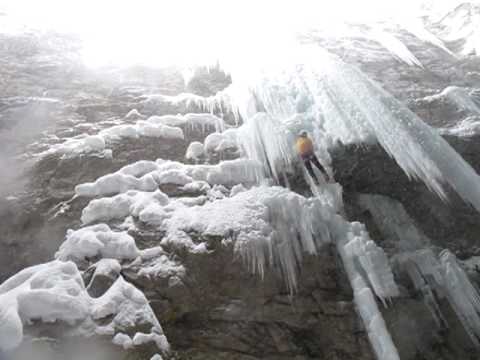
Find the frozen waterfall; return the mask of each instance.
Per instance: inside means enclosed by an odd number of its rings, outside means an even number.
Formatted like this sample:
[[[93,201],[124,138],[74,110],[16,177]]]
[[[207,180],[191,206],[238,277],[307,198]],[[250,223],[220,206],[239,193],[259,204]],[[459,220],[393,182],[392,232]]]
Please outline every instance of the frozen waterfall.
[[[292,143],[289,138],[301,129],[308,129],[318,147],[329,147],[337,141],[344,143],[378,142],[406,173],[409,177],[418,178],[445,200],[448,196],[447,185],[455,190],[464,200],[480,211],[480,183],[478,175],[447,142],[404,105],[355,67],[347,64],[325,50],[309,45],[304,45],[290,50],[288,54],[275,54],[280,58],[278,66],[262,65],[246,74],[242,69],[231,69],[233,83],[227,91],[231,102],[230,106],[240,114],[245,123],[244,130],[250,133],[242,139],[247,154],[263,162],[278,180],[279,170],[271,167],[279,163],[281,168],[288,169],[291,163]],[[219,96],[220,105],[225,106],[225,93]],[[258,111],[267,114],[259,117]],[[323,160],[328,163],[328,155]],[[212,99],[208,99],[211,108]]]

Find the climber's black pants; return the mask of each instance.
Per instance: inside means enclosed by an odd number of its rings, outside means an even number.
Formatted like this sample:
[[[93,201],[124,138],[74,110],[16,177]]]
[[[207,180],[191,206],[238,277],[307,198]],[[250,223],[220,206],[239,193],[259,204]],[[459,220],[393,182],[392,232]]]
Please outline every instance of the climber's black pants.
[[[304,156],[303,154],[302,159],[307,170],[309,174],[315,182],[317,185],[319,181],[317,177],[316,176],[312,167],[312,162],[326,177],[326,172],[324,168],[320,163],[318,159],[314,153],[309,154],[305,155]]]

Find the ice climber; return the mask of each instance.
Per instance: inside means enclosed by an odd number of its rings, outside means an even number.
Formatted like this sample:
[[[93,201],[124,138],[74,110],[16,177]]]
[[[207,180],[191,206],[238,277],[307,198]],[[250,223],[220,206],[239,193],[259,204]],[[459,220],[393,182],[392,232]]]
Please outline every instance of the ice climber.
[[[326,171],[319,161],[315,154],[312,140],[308,136],[307,131],[302,130],[299,134],[297,139],[296,144],[297,151],[303,162],[309,174],[314,181],[316,185],[319,185],[319,181],[312,167],[312,162],[324,175],[326,180],[329,181],[329,177]]]

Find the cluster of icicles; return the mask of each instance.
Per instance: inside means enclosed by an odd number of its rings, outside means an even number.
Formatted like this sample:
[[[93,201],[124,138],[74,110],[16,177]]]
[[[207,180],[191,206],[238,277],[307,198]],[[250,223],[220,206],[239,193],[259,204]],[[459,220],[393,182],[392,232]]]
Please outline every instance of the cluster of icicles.
[[[296,155],[292,145],[298,130],[307,129],[317,146],[317,153],[326,167],[331,164],[328,149],[338,143],[378,142],[409,176],[420,180],[447,202],[447,188],[453,189],[467,202],[480,211],[480,181],[475,171],[444,139],[407,108],[361,72],[320,49],[305,46],[294,51],[290,50],[285,62],[272,70],[267,64],[251,72],[257,74],[255,79],[231,70],[233,83],[226,91],[196,103],[212,111],[227,108],[244,121],[238,132],[238,140],[246,156],[265,165],[265,173],[279,182],[288,183],[286,174],[292,173]],[[336,244],[354,291],[355,301],[378,359],[396,360],[399,356],[377,305],[374,294],[386,305],[388,299],[399,295],[386,254],[370,238],[362,225],[339,220],[335,227],[322,210],[324,205],[313,202],[308,210],[292,204],[275,204],[271,206],[276,238],[267,244],[245,247],[244,254],[252,269],[261,273],[265,264],[272,263],[279,266],[291,287],[295,288],[297,269],[303,253],[316,253],[325,239]],[[404,254],[407,260],[416,264],[409,272],[416,286],[423,289],[425,275],[432,274],[437,286],[443,287],[452,306],[474,342],[478,344],[476,337],[480,335],[480,297],[452,253],[445,251],[438,260],[431,252],[421,256],[417,253]],[[320,195],[314,187],[318,199],[337,197],[337,204],[341,204],[341,193],[328,185]]]

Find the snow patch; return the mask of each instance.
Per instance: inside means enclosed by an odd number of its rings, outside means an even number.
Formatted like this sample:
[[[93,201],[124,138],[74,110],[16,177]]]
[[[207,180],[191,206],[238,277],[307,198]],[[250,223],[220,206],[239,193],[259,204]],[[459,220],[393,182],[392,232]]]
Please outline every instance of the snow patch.
[[[93,199],[82,212],[81,220],[83,224],[89,224],[93,222],[106,221],[117,219],[121,220],[131,215],[135,217],[143,216],[142,215],[144,211],[148,212],[150,208],[157,205],[160,206],[166,205],[169,201],[168,196],[159,190],[152,192],[140,192],[132,190],[122,194],[120,194],[110,198]]]
[[[197,141],[190,143],[185,156],[187,160],[197,160],[204,156],[204,145],[201,143]]]
[[[132,285],[125,282],[121,276],[101,298],[94,299],[89,296],[85,288],[81,274],[73,262],[64,262],[56,260],[48,263],[30,267],[21,271],[0,285],[0,351],[10,350],[19,345],[23,337],[23,325],[33,320],[39,319],[45,322],[63,321],[72,326],[76,324],[81,328],[85,323],[90,335],[97,333],[109,334],[118,330],[125,330],[142,324],[150,324],[160,351],[168,350],[168,343],[163,336],[163,331],[147,301],[143,294]],[[91,320],[101,320],[112,315],[111,324],[98,326]],[[114,341],[128,347],[128,340],[123,335],[117,335]]]
[[[106,175],[96,180],[95,182],[82,184],[75,187],[75,192],[77,196],[93,197],[111,195],[125,192],[129,190],[152,191],[158,189],[158,184],[152,176],[151,174],[147,174],[140,178],[137,178],[131,175],[126,175],[121,172]]]
[[[225,126],[223,119],[220,118],[212,114],[204,113],[190,113],[183,115],[175,115],[153,116],[147,119],[148,122],[154,124],[160,124],[175,127],[183,126],[187,129],[194,130],[199,130],[203,133],[205,133],[212,130],[220,132],[224,130]]]
[[[55,258],[63,261],[68,260],[81,260],[98,256],[105,258],[109,258],[121,260],[126,259],[134,259],[140,254],[133,238],[125,232],[118,232],[112,231],[108,225],[104,224],[99,224],[82,228],[76,231],[68,230],[65,242],[60,247],[58,251],[55,255]]]

